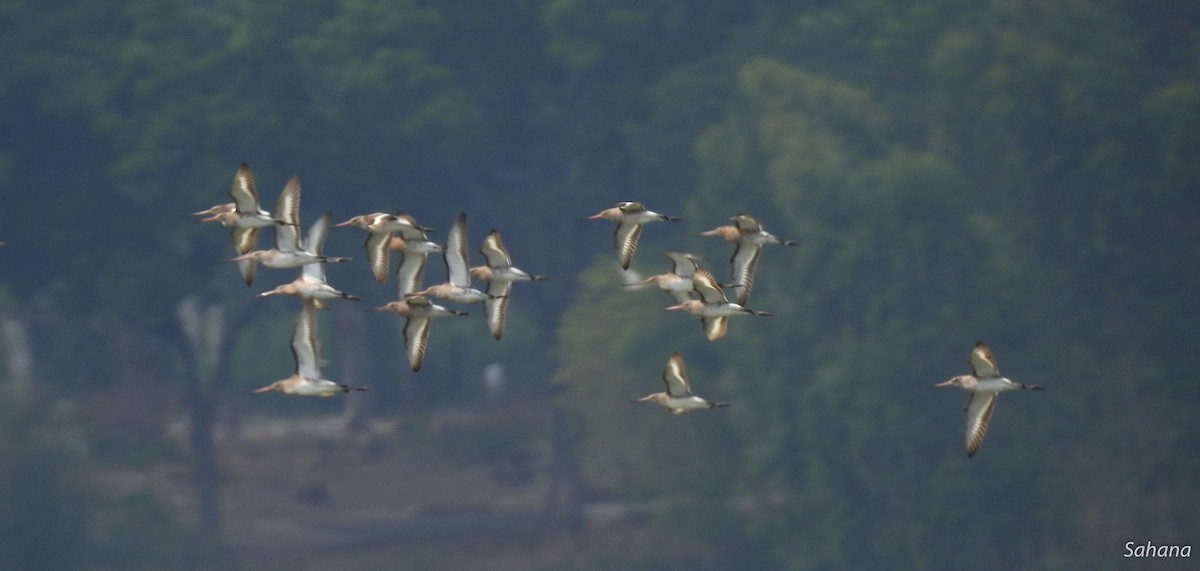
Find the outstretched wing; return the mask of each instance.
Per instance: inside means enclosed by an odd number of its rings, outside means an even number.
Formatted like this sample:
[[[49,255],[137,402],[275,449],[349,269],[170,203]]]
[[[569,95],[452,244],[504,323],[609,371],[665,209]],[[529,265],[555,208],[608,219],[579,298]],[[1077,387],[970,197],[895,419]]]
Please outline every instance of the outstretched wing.
[[[972,392],[966,406],[965,415],[965,429],[966,449],[969,458],[975,454],[982,442],[988,428],[998,395],[996,392]]]
[[[980,341],[977,341],[976,345],[969,357],[968,361],[972,367],[975,376],[981,378],[990,378],[999,376],[998,368],[991,350],[987,345]]]
[[[688,382],[683,358],[679,352],[675,351],[671,355],[663,372],[663,379],[666,385],[668,395],[675,397],[685,397],[691,394],[690,388]]]

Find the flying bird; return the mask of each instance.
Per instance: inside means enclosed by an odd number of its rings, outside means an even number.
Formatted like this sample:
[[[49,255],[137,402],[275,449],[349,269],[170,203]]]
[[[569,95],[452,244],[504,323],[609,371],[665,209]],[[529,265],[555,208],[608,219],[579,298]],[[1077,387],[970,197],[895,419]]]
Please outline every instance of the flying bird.
[[[391,244],[394,233],[400,233],[402,239],[415,244],[421,241],[426,241],[426,233],[432,230],[419,225],[412,216],[401,212],[395,214],[377,213],[356,216],[335,226],[340,227],[353,225],[369,232],[364,244],[367,253],[369,265],[373,275],[379,283],[385,282],[390,269],[390,258]]]
[[[690,299],[665,309],[671,311],[685,311],[699,318],[708,340],[713,341],[721,339],[727,333],[728,317],[736,315],[748,315],[769,316],[773,314],[747,308],[735,303],[729,302],[716,280],[707,269],[698,266],[694,269],[693,282],[694,289],[701,299]]]
[[[465,304],[478,303],[495,297],[472,287],[468,270],[467,239],[467,221],[465,212],[459,214],[447,237],[447,241],[442,253],[447,270],[447,282],[429,287],[419,292],[414,292],[414,295],[430,296]]]
[[[292,282],[278,286],[271,290],[258,294],[262,297],[279,294],[295,296],[310,302],[318,309],[328,309],[325,300],[336,299],[360,300],[360,298],[341,292],[326,283],[325,261],[318,262],[302,266],[300,276]],[[323,248],[331,220],[331,213],[327,212],[311,225],[302,249],[307,253],[323,259]]]
[[[383,306],[375,308],[376,311],[390,311],[406,319],[404,330],[404,339],[406,354],[409,364],[414,372],[420,370],[427,347],[430,325],[433,318],[452,315],[465,317],[468,313],[448,309],[440,305],[431,303],[425,296],[409,294],[399,300],[390,302]]]
[[[276,381],[266,386],[252,391],[256,393],[278,391],[288,395],[329,397],[339,393],[369,390],[363,386],[354,388],[323,378],[319,366],[316,320],[312,304],[305,302],[295,322],[291,344],[294,359],[295,371],[290,377]]]
[[[694,287],[693,279],[696,268],[700,267],[698,263],[699,258],[691,254],[670,252],[665,255],[672,261],[672,270],[668,273],[651,276],[643,280],[624,284],[625,287],[636,287],[652,283],[669,294],[679,303],[684,303],[693,299]]]
[[[691,410],[706,409],[730,406],[726,403],[720,403],[707,400],[693,394],[690,388],[685,369],[684,360],[679,352],[675,351],[671,355],[663,372],[662,378],[668,389],[664,392],[653,393],[630,402],[652,402],[666,408],[677,415],[682,414]]]
[[[502,336],[507,309],[508,299],[513,282],[522,281],[541,281],[551,279],[546,276],[530,274],[512,265],[510,256],[503,244],[499,232],[493,228],[485,239],[480,250],[486,260],[486,265],[473,267],[468,270],[471,276],[488,282],[487,293],[490,297],[484,302],[489,328],[494,338],[499,340]]]
[[[242,271],[244,281],[249,285],[254,279],[254,263],[260,263],[267,267],[278,269],[294,268],[320,262],[345,262],[350,258],[323,256],[302,248],[299,233],[299,207],[301,191],[298,177],[292,176],[278,198],[274,215],[278,219],[287,223],[275,227],[275,247],[270,250],[256,250],[231,259],[239,263],[239,267]],[[250,262],[248,266],[241,263]]]
[[[616,222],[617,226],[614,232],[614,241],[621,269],[628,269],[637,246],[643,224],[656,221],[680,221],[680,218],[657,213],[646,209],[641,202],[620,202],[615,207],[609,208],[587,218],[589,220],[596,220],[601,219]]]
[[[750,215],[742,213],[730,218],[735,224],[722,226],[700,233],[704,236],[718,236],[728,242],[735,244],[735,249],[730,261],[732,269],[733,285],[737,288],[735,302],[743,305],[747,302],[753,286],[755,271],[763,244],[781,244],[789,246],[799,246],[797,242],[781,239],[762,228],[758,221]]]
[[[933,387],[946,387],[957,386],[971,393],[965,408],[965,437],[967,456],[972,457],[978,449],[987,431],[999,392],[1019,390],[1044,390],[1041,386],[1018,383],[1000,376],[991,348],[978,340],[967,361],[972,366],[972,374],[956,376]]]
[[[260,207],[253,176],[250,168],[246,163],[242,163],[236,172],[230,187],[229,194],[233,202],[216,205],[208,209],[190,214],[201,218],[201,222],[218,222],[230,229],[230,235],[235,251],[239,255],[246,254],[254,249],[259,229],[272,226],[285,225],[289,223],[272,215]]]

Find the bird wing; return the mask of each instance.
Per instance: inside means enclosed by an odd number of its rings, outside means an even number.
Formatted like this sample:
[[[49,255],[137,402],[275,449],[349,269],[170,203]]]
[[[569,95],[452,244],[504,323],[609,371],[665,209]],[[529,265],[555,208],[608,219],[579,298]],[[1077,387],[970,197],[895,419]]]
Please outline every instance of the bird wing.
[[[392,232],[369,232],[365,242],[365,247],[368,257],[369,265],[374,276],[378,283],[382,283],[386,281],[388,272],[390,268],[390,257],[389,244],[392,236]]]
[[[230,231],[230,237],[236,252],[239,256],[253,251],[256,247],[259,228],[252,227],[248,228],[238,227],[233,227]]]
[[[407,318],[404,333],[406,353],[409,363],[413,371],[419,371],[427,348],[428,336],[431,319],[428,312],[414,312]],[[409,298],[410,307],[414,299],[425,299],[423,298]]]
[[[257,264],[252,260],[240,260],[236,262],[240,273],[246,285],[251,285],[253,281]]]
[[[685,253],[670,252],[665,255],[672,260],[672,273],[683,278],[689,278],[693,277],[695,268],[698,267],[695,256]]]
[[[486,236],[480,250],[487,260],[487,265],[494,268],[499,267],[508,267],[512,265],[510,257],[502,242],[499,234],[496,229],[492,229],[490,233]]]
[[[508,299],[513,283],[506,281],[490,281],[487,292],[491,297],[485,301],[485,309],[489,328],[494,338],[499,340],[502,335],[507,311]]]
[[[753,217],[751,215],[742,213],[743,214],[738,214],[731,218],[740,232],[745,233],[753,233],[760,232],[762,229],[760,223]]]
[[[236,211],[241,214],[256,214],[260,211],[259,200],[255,188],[254,178],[250,169],[246,163],[242,163],[235,174],[229,191],[229,195],[236,205]]]
[[[724,337],[727,331],[728,323],[728,316],[713,316],[711,317],[702,317],[701,322],[706,334],[706,338],[710,341],[715,341]]]
[[[637,246],[642,228],[641,224],[632,222],[622,221],[618,223],[614,233],[614,241],[618,254],[619,263],[623,269],[628,269]]]
[[[662,377],[666,385],[668,395],[674,397],[685,397],[691,395],[689,384],[686,376],[686,372],[683,358],[679,352],[673,352],[664,369]]]
[[[403,300],[406,295],[420,290],[422,285],[424,272],[428,254],[422,253],[414,253],[404,252],[400,263],[397,268],[396,275],[398,294],[398,299]]]
[[[981,378],[999,377],[999,373],[997,365],[991,350],[985,343],[978,341],[968,359],[975,376]]]
[[[471,287],[467,264],[467,225],[465,212],[459,214],[449,233],[443,255],[447,269],[448,282],[461,287]]]
[[[761,245],[748,243],[743,241],[738,244],[732,257],[731,261],[734,283],[739,286],[736,293],[736,302],[740,305],[744,305],[748,299],[753,286],[755,270],[761,251]]]
[[[998,395],[996,392],[972,392],[965,409],[965,429],[966,449],[969,458],[975,454],[982,442],[988,428]]]
[[[298,177],[293,176],[285,186],[278,199],[273,216],[285,224],[275,226],[275,248],[284,252],[296,252],[301,250],[299,231],[299,214],[300,188]]]
[[[305,250],[317,256],[322,256],[324,243],[326,239],[330,225],[332,216],[331,212],[327,211],[309,227],[305,242]],[[325,262],[318,262],[302,266],[301,276],[306,280],[321,283],[326,283]]]
[[[693,288],[700,296],[705,303],[725,303],[728,301],[724,293],[715,279],[709,271],[702,267],[696,267],[694,271],[693,280]]]
[[[296,372],[306,379],[321,379],[318,360],[316,320],[312,305],[304,303],[296,319],[291,344],[296,366]]]

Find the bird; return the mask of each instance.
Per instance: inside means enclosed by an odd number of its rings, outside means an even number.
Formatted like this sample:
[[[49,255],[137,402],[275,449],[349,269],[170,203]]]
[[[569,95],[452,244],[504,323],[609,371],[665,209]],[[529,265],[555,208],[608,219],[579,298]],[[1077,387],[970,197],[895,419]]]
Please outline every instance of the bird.
[[[697,266],[694,270],[693,281],[694,289],[701,299],[690,299],[677,305],[665,308],[669,311],[683,310],[699,318],[708,340],[713,341],[719,340],[727,333],[728,317],[734,315],[746,315],[770,316],[773,314],[743,307],[739,304],[729,302],[716,280],[707,269]]]
[[[781,239],[765,230],[757,220],[748,214],[740,213],[730,218],[735,224],[722,226],[701,233],[702,236],[718,236],[736,245],[730,260],[733,278],[733,285],[737,288],[735,302],[743,305],[747,302],[754,283],[754,274],[762,246],[766,244],[781,244],[789,246],[799,246],[797,242]]]
[[[356,216],[334,226],[339,227],[353,225],[369,232],[364,244],[367,252],[369,265],[373,275],[379,283],[385,283],[390,267],[391,240],[395,232],[399,232],[405,241],[416,241],[425,240],[427,232],[433,230],[419,225],[412,216],[401,212],[395,214],[377,213]]]
[[[967,457],[974,457],[987,431],[999,392],[1019,390],[1044,390],[1044,387],[1014,382],[1000,375],[991,349],[983,341],[978,341],[967,360],[972,368],[972,374],[956,376],[944,382],[933,385],[935,387],[948,387],[957,386],[971,393],[964,410],[965,414],[965,437]]]
[[[277,391],[290,395],[327,397],[350,391],[365,391],[370,389],[363,387],[351,387],[323,378],[319,366],[316,319],[313,304],[306,302],[302,306],[295,323],[291,344],[294,359],[295,371],[291,376],[274,382],[264,387],[254,390],[253,394]]]
[[[299,206],[301,190],[298,177],[294,176],[288,182],[277,201],[275,217],[288,223],[275,227],[275,247],[270,250],[257,250],[235,257],[231,261],[260,263],[266,267],[278,269],[293,268],[320,262],[344,262],[351,258],[317,255],[302,248],[297,228],[299,223]],[[248,269],[244,266],[240,266],[243,271],[243,278],[248,285],[252,282],[254,273],[252,263]]]
[[[488,282],[487,293],[490,297],[485,301],[486,316],[490,331],[497,341],[502,337],[509,295],[514,281],[542,281],[551,279],[546,276],[530,274],[512,265],[510,256],[503,244],[498,230],[492,229],[485,238],[480,250],[486,260],[486,265],[473,267],[468,270],[471,276]]]
[[[300,276],[292,282],[278,286],[271,290],[258,294],[262,297],[279,294],[296,296],[306,301],[311,301],[316,309],[327,309],[324,299],[344,299],[357,301],[361,298],[341,292],[326,283],[325,261],[303,265]],[[323,247],[332,217],[331,212],[327,212],[311,225],[305,240],[303,251],[318,257],[323,257]]]
[[[699,258],[691,254],[670,252],[665,255],[672,261],[672,270],[668,273],[651,276],[643,280],[622,285],[626,287],[635,287],[653,283],[673,297],[678,303],[684,303],[693,298],[694,289],[693,278],[695,269],[699,266],[698,262]]]
[[[643,224],[656,221],[680,221],[681,218],[657,213],[646,209],[641,202],[620,202],[614,207],[606,209],[594,215],[587,217],[588,221],[601,219],[616,222],[617,226],[614,232],[614,240],[619,262],[623,270],[627,270],[637,247]]]
[[[442,253],[447,270],[447,282],[429,287],[419,292],[414,292],[410,295],[432,296],[459,303],[471,304],[494,298],[494,296],[476,289],[471,285],[467,262],[467,221],[465,212],[460,212],[449,233]]]
[[[406,319],[404,330],[404,339],[406,354],[411,368],[415,372],[420,370],[427,347],[430,324],[432,318],[452,315],[465,317],[468,313],[448,309],[440,305],[434,304],[422,295],[409,294],[402,296],[400,300],[393,301],[374,309],[378,311],[391,311]]]
[[[647,402],[652,402],[666,408],[677,415],[693,410],[728,407],[728,403],[721,403],[707,400],[693,394],[690,388],[686,374],[684,361],[680,352],[674,351],[668,361],[662,376],[667,388],[665,392],[653,393],[641,398],[633,400],[630,403]]]
[[[247,163],[241,163],[230,186],[229,195],[234,202],[219,204],[202,211],[191,213],[191,215],[201,217],[200,222],[216,221],[230,229],[230,235],[235,251],[239,255],[246,254],[254,249],[259,229],[272,226],[288,225],[289,223],[261,209],[256,191],[252,172]]]

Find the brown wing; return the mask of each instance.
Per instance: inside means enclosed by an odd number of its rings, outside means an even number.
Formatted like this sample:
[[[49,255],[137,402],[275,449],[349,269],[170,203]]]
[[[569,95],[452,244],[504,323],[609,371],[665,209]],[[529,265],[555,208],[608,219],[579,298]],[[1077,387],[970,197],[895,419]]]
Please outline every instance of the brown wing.
[[[706,334],[706,338],[710,341],[715,341],[724,337],[727,333],[728,321],[728,316],[717,316],[713,317],[705,317],[701,318],[701,322]]]
[[[706,268],[700,267],[696,267],[694,271],[693,280],[693,289],[700,295],[702,300],[706,303],[724,303],[728,301],[716,280]]]
[[[257,214],[260,208],[258,197],[256,193],[254,179],[250,169],[246,163],[242,163],[235,175],[229,191],[229,195],[236,205],[236,211],[243,214]]]
[[[969,357],[968,361],[972,367],[975,376],[981,378],[990,378],[999,376],[998,368],[991,350],[987,345],[980,341],[977,341],[976,345]]]
[[[671,355],[663,372],[662,377],[666,385],[668,395],[675,397],[685,397],[690,395],[691,393],[687,377],[683,358],[679,352],[675,351]]]
[[[480,250],[487,260],[487,265],[491,267],[506,267],[511,266],[511,261],[508,253],[502,242],[499,234],[496,229],[492,229],[490,233],[486,236]]]

